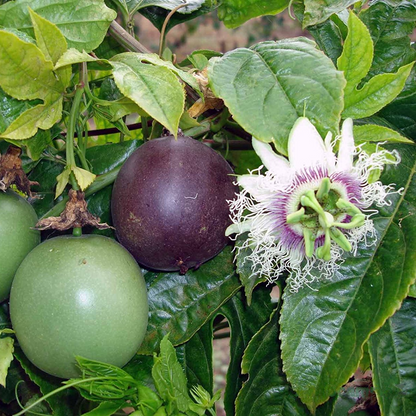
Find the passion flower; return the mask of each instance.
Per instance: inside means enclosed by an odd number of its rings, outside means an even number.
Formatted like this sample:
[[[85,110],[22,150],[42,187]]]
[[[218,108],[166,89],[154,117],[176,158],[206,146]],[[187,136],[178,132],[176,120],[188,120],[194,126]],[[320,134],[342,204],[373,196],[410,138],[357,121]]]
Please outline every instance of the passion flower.
[[[247,240],[237,249],[252,252],[245,258],[252,262],[252,276],[265,277],[272,283],[285,271],[289,272],[291,290],[296,291],[303,285],[312,283],[317,278],[310,271],[317,267],[323,277],[331,277],[342,261],[343,251],[356,253],[358,245],[362,240],[367,246],[376,242],[376,232],[371,217],[376,211],[368,209],[372,205],[381,206],[390,204],[386,197],[395,191],[393,185],[384,185],[379,181],[371,182],[369,178],[371,173],[382,169],[386,163],[399,163],[399,153],[379,149],[371,155],[354,145],[352,120],[348,119],[343,122],[341,137],[333,141],[331,132],[323,140],[314,126],[307,118],[301,117],[296,122],[290,134],[288,144],[288,159],[275,153],[270,145],[253,138],[253,147],[267,169],[265,174],[260,173],[261,168],[246,175],[237,176],[237,181],[243,190],[236,199],[230,202],[232,225],[227,228],[226,235],[248,233]],[[338,139],[339,145],[337,155],[333,149]]]

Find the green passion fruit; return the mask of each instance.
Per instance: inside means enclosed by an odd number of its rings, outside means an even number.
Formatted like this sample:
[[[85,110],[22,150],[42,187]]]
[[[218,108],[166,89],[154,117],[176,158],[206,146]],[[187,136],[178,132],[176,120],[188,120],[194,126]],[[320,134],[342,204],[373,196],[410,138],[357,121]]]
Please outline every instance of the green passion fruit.
[[[34,229],[38,219],[33,207],[23,198],[10,190],[4,193],[0,191],[0,302],[6,299],[9,295],[10,289],[14,275],[20,264],[25,257],[34,247],[40,243],[40,232]]]
[[[147,268],[164,271],[180,270],[184,274],[189,268],[196,267],[218,254],[228,242],[225,231],[230,222],[228,200],[233,199],[238,188],[233,182],[233,171],[224,158],[212,149],[200,142],[189,137],[179,135],[177,139],[171,136],[154,139],[144,144],[133,153],[122,167],[114,185],[111,205],[113,222],[118,239],[133,255],[140,264]]]
[[[68,236],[57,237],[45,241],[30,252],[20,266],[13,282],[10,295],[10,314],[13,327],[22,350],[33,364],[42,370],[52,375],[63,378],[80,376],[74,357],[78,355],[86,358],[121,366],[125,365],[134,355],[140,347],[146,331],[148,318],[148,304],[146,287],[141,271],[133,257],[120,244],[108,238],[96,235],[87,235],[78,237]]]

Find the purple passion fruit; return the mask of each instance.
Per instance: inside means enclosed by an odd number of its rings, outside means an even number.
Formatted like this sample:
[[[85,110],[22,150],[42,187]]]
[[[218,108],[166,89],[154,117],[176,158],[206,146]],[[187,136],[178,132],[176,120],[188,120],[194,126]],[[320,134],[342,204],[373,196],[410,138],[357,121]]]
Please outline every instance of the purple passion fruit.
[[[4,192],[0,192],[0,302],[6,299],[9,295],[11,284],[17,269],[24,258],[34,247],[40,243],[40,232],[33,229],[37,222],[38,218],[32,206],[23,198],[11,191]]]
[[[10,297],[10,313],[13,327],[22,350],[33,364],[42,370],[52,375],[63,378],[78,377],[80,373],[76,366],[75,355],[116,365],[121,367],[131,359],[140,347],[146,332],[148,317],[148,304],[146,287],[141,271],[133,257],[120,244],[108,238],[95,235],[88,235],[79,237],[65,236],[47,240],[31,251],[21,264],[13,281]]]
[[[230,222],[228,200],[233,199],[238,188],[233,182],[233,171],[224,158],[212,149],[190,137],[180,136],[176,140],[172,135],[147,142],[134,152],[122,167],[114,185],[112,197],[112,216],[118,239],[133,255],[140,264],[147,268],[164,271],[180,270],[183,274],[189,268],[196,267],[218,254],[228,242],[225,231]]]

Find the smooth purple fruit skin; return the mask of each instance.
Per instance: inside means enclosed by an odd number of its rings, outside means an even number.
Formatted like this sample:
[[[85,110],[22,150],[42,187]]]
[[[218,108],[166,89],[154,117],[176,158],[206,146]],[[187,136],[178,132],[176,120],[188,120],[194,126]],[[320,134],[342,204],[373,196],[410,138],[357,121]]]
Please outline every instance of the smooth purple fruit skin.
[[[112,197],[112,217],[118,239],[144,267],[164,271],[186,270],[199,265],[213,257],[223,249],[229,240],[225,235],[225,231],[230,222],[228,200],[233,200],[239,188],[233,183],[232,169],[223,157],[207,146],[189,137],[179,136],[176,141],[172,135],[147,142],[134,152],[123,166],[114,185]]]

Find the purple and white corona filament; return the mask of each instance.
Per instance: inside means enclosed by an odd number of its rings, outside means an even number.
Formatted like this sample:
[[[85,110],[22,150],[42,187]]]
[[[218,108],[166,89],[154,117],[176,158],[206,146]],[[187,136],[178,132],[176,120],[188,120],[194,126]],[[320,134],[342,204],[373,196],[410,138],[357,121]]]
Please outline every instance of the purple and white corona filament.
[[[337,155],[333,151],[333,142],[331,132],[323,140],[311,122],[303,116],[296,121],[290,134],[288,144],[288,159],[276,154],[270,145],[253,139],[253,147],[267,169],[263,176],[259,170],[236,177],[242,191],[236,199],[230,202],[232,223],[226,231],[226,235],[248,233],[247,239],[237,250],[250,249],[251,254],[246,257],[252,264],[252,275],[266,278],[272,283],[286,270],[290,275],[291,290],[296,291],[303,285],[314,282],[316,273],[310,273],[313,268],[318,269],[323,278],[331,277],[340,264],[343,251],[356,252],[358,243],[362,241],[369,246],[376,242],[376,232],[370,216],[374,211],[367,211],[372,204],[379,206],[388,205],[387,195],[395,191],[392,185],[385,186],[379,181],[370,183],[368,178],[373,171],[382,170],[386,163],[399,163],[399,154],[380,149],[370,155],[354,145],[352,119],[344,120]]]

